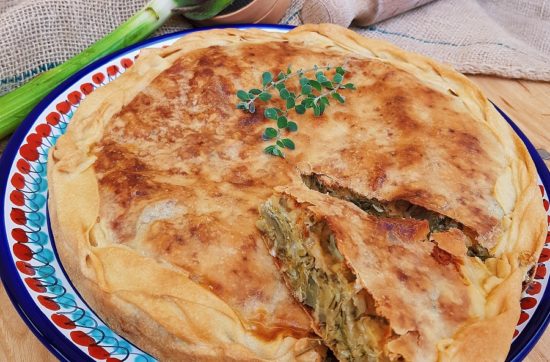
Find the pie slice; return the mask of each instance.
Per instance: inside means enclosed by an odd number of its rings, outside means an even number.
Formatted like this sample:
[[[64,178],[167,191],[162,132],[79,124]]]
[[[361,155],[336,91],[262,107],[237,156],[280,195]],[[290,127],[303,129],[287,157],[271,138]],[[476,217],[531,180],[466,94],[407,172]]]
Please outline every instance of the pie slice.
[[[257,225],[265,232],[268,246],[296,299],[301,302],[311,317],[316,331],[340,361],[496,361],[505,359],[519,311],[518,297],[526,270],[508,257],[491,257],[469,256],[467,245],[473,243],[460,226],[430,212],[410,212],[411,206],[396,205],[351,197],[340,199],[345,191],[323,188],[324,193],[298,184],[282,188],[260,207],[261,218]]]

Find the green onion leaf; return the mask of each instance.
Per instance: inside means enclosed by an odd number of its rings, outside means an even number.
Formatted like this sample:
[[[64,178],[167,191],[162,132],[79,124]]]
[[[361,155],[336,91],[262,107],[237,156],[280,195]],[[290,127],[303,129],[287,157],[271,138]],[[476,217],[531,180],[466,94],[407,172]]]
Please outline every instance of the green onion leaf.
[[[209,19],[215,16],[221,12],[235,0],[204,0],[199,2],[195,1],[178,1],[181,3],[188,4],[191,11],[184,11],[183,14],[186,18],[193,20],[204,20]]]
[[[18,88],[0,97],[0,139],[13,132],[19,124],[40,101],[62,82],[81,69],[95,60],[147,38],[159,28],[172,15],[172,11],[181,6],[189,5],[189,0],[152,0],[125,22],[110,33],[77,55],[54,68],[41,74]],[[226,3],[230,0],[222,0]]]

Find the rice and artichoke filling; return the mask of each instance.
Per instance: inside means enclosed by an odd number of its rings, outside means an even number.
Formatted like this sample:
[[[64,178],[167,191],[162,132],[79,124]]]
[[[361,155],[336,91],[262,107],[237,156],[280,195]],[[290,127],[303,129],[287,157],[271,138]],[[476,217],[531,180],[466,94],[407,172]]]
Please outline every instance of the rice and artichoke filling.
[[[279,261],[280,267],[296,298],[311,310],[319,333],[340,361],[387,361],[382,352],[384,341],[391,336],[391,330],[386,320],[376,315],[370,295],[361,287],[353,274],[345,264],[343,256],[339,252],[332,234],[324,222],[286,207],[288,202],[294,201],[282,198],[277,201],[270,200],[262,206],[259,226],[268,236],[268,241],[271,252]]]

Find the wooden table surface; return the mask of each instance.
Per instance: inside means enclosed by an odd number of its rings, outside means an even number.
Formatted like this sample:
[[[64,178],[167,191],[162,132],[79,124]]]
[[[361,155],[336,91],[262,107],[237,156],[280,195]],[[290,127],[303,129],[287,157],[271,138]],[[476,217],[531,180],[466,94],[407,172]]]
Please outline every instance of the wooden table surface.
[[[546,83],[518,80],[509,80],[485,76],[472,76],[471,78],[480,85],[490,99],[505,111],[521,128],[537,149],[545,149],[550,152],[550,83]],[[0,292],[0,361],[52,361],[56,360],[29,330],[20,318],[10,302],[2,286]],[[545,362],[550,361],[550,328],[543,336],[533,350],[525,360],[527,362]],[[545,162],[550,168],[550,159]]]

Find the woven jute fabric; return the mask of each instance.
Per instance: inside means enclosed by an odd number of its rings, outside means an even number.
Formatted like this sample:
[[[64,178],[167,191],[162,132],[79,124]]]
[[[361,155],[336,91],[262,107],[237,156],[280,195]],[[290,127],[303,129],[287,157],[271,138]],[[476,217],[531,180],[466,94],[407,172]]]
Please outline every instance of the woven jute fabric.
[[[13,89],[43,71],[54,67],[82,50],[114,29],[147,3],[143,0],[97,0],[93,1],[73,0],[0,0],[0,95]],[[173,17],[172,21],[159,30],[158,34],[180,30],[191,26],[180,17]]]
[[[436,1],[388,0],[373,1],[357,0],[306,0],[300,18],[302,22],[335,22],[345,26],[351,25],[353,29],[366,36],[385,39],[405,49],[421,53],[449,64],[463,73],[496,75],[504,77],[550,81],[550,1],[540,0],[440,0]],[[427,4],[380,22],[392,14],[425,3]]]
[[[452,65],[458,70],[467,73],[483,73],[515,78],[550,80],[550,1],[537,0],[391,0],[295,0],[281,22],[297,25],[307,22],[332,22],[347,26],[367,36],[386,39],[406,49],[422,53]],[[146,0],[97,0],[93,1],[73,0],[0,0],[0,95],[12,90],[41,72],[55,66],[81,51],[123,22],[144,5]],[[175,16],[171,21],[160,29],[157,34],[165,33],[192,27],[181,17]]]

